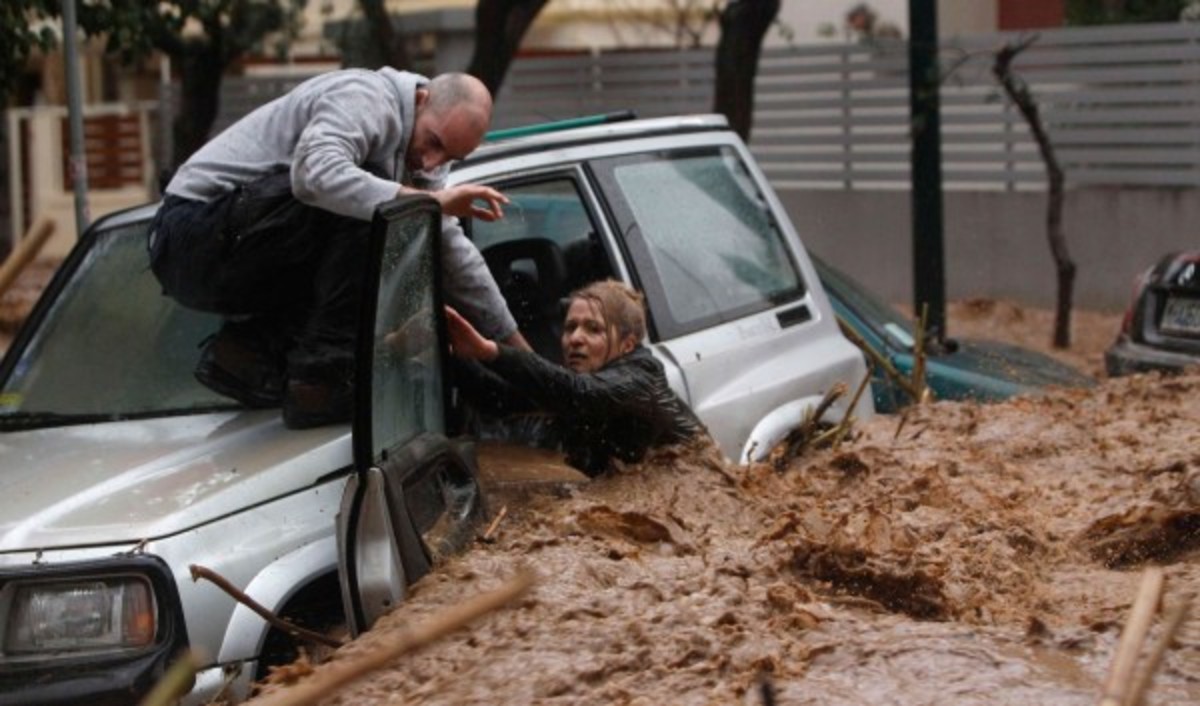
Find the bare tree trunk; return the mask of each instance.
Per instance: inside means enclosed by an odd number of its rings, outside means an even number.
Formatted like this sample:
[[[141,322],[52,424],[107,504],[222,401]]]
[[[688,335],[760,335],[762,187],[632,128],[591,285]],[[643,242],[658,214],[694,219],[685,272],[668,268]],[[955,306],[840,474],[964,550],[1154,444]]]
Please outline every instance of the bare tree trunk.
[[[403,71],[411,65],[402,37],[397,36],[383,0],[359,0],[359,4],[363,12],[367,27],[375,46],[374,51],[368,53],[369,58],[367,68],[379,68],[386,65]]]
[[[480,79],[494,96],[499,90],[514,57],[526,32],[548,0],[478,0],[475,21],[475,49],[466,72]]]
[[[1028,124],[1046,169],[1048,182],[1048,198],[1046,220],[1047,236],[1057,271],[1057,295],[1053,339],[1055,348],[1068,348],[1070,344],[1070,322],[1073,298],[1073,285],[1077,267],[1069,256],[1062,228],[1063,172],[1040,117],[1039,109],[1026,84],[1011,73],[1011,64],[1017,55],[1038,39],[1034,36],[1017,45],[1007,44],[997,53],[993,66],[993,73]]]
[[[725,115],[733,129],[748,143],[753,119],[754,82],[764,36],[778,13],[782,0],[730,0],[720,14],[719,21],[721,32],[715,55],[716,82],[714,100],[714,111]]]
[[[180,165],[206,142],[219,110],[220,88],[226,62],[221,57],[219,48],[200,42],[186,44],[180,54],[172,56],[172,60],[178,63],[181,80],[180,108],[173,125],[174,133],[173,165],[176,169]]]

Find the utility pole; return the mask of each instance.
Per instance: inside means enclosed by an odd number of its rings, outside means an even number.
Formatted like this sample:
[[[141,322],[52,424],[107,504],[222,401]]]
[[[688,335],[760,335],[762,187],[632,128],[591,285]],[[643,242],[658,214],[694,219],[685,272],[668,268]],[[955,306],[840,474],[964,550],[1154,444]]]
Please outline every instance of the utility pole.
[[[945,338],[946,331],[941,152],[938,47],[936,0],[909,0],[910,115],[912,139],[911,187],[913,220],[912,230],[914,289],[914,310],[918,316],[927,311],[927,338],[938,343]]]
[[[76,237],[81,238],[89,223],[87,192],[87,164],[83,136],[82,105],[77,44],[77,29],[75,0],[62,0],[63,40],[65,55],[68,102],[68,117],[70,137],[70,169],[73,185],[76,222]]]

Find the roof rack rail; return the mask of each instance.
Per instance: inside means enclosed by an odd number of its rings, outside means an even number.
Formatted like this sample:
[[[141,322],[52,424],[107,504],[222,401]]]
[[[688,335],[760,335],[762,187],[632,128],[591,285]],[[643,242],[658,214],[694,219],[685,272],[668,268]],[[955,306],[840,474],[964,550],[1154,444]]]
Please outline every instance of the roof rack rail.
[[[637,117],[633,110],[624,110],[542,123],[538,123],[517,127],[495,130],[485,133],[484,142],[491,142],[583,127],[633,120]]]

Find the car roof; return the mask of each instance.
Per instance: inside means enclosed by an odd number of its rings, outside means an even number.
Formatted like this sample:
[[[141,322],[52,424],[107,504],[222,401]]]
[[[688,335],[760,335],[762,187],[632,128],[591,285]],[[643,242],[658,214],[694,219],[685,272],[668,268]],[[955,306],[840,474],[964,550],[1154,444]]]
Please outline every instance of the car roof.
[[[464,160],[455,163],[454,168],[465,168],[507,157],[550,149],[586,144],[591,144],[661,135],[671,135],[710,131],[730,131],[727,120],[723,115],[711,114],[701,114],[609,122],[593,125],[556,129],[552,123],[546,125],[546,131],[536,132],[537,126],[529,126],[530,134],[483,144]]]

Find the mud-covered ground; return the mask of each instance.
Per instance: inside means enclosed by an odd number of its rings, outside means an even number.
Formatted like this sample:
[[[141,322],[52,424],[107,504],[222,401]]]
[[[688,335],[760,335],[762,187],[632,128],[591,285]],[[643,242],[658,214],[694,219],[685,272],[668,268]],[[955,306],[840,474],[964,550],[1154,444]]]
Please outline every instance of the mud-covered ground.
[[[539,580],[527,597],[341,691],[330,703],[762,704],[764,682],[780,704],[1095,703],[1144,565],[1166,566],[1168,607],[1200,588],[1200,373],[1173,378],[1143,376],[1105,382],[1092,391],[1061,391],[994,405],[939,403],[859,426],[859,436],[837,448],[812,451],[780,472],[766,465],[741,469],[725,466],[704,450],[667,454],[598,481],[535,494],[524,504],[511,503],[492,544],[479,543],[420,581],[407,602],[366,635],[335,653],[334,660],[351,659],[471,597],[498,586],[521,565],[533,568]],[[1050,313],[979,299],[950,306],[952,335],[1007,340],[1044,350],[1094,374],[1101,373],[1101,353],[1114,336],[1120,315],[1076,312],[1071,351],[1048,351]],[[1190,619],[1167,655],[1149,696],[1152,704],[1200,703],[1200,619]],[[12,291],[0,303],[0,320],[11,305]]]
[[[1200,379],[1200,373],[1174,378],[1147,376],[1107,381],[1092,391],[1063,391],[991,405],[939,403],[864,425],[859,437],[839,448],[814,451],[779,472],[767,465],[727,468],[702,450],[661,456],[613,476],[510,507],[493,544],[478,544],[418,583],[409,601],[334,658],[351,659],[473,596],[498,586],[520,566],[533,567],[539,581],[528,597],[340,692],[330,703],[758,704],[766,681],[778,704],[1095,704],[1145,565],[1166,566],[1166,607],[1192,596],[1200,584]],[[1191,619],[1168,652],[1149,697],[1152,704],[1200,703],[1200,619]],[[1006,315],[1002,305],[976,318]]]

